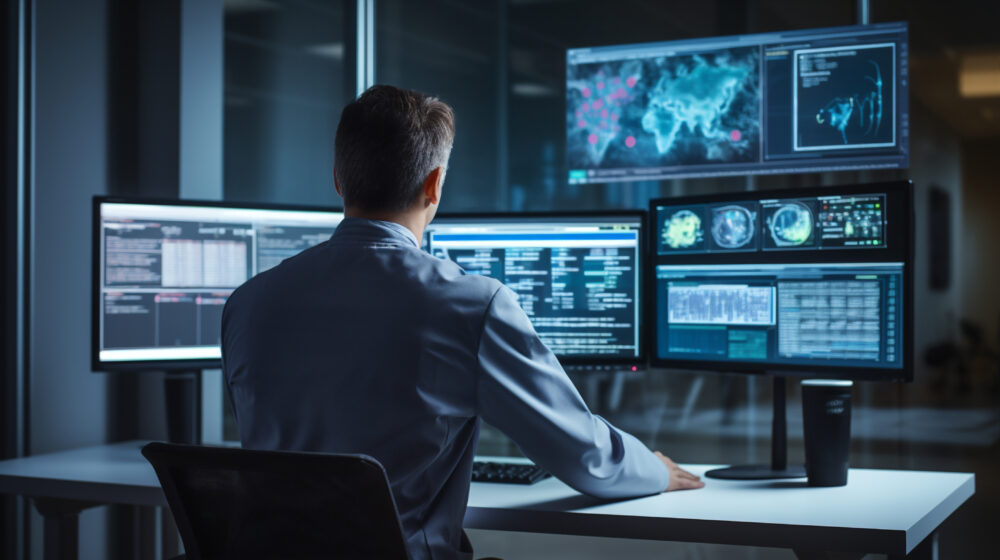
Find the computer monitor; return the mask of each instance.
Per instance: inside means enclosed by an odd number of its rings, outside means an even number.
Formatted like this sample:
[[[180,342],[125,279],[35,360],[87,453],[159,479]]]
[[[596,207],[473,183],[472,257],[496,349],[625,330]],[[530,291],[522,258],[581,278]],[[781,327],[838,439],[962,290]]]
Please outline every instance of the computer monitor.
[[[735,467],[711,472],[718,478],[780,478],[805,475],[801,469],[787,467],[785,456],[785,376],[830,377],[869,380],[912,381],[913,373],[913,227],[912,184],[905,182],[657,199],[651,202],[653,343],[651,365],[668,368],[771,374],[775,379],[772,465]]]
[[[567,54],[566,117],[568,182],[574,184],[735,175],[814,172],[855,169],[906,168],[909,162],[907,23],[880,23],[868,25],[651,43],[568,49]]]
[[[219,366],[221,312],[228,296],[244,281],[294,255],[329,238],[344,215],[340,210],[290,206],[272,206],[198,201],[152,201],[96,196],[93,203],[93,307],[92,370],[197,369]]]
[[[653,271],[654,308],[652,361],[655,365],[725,371],[777,372],[868,379],[912,381],[912,265],[910,184],[900,183],[658,199],[651,203],[655,252]]]
[[[489,276],[497,279],[513,290],[540,337],[565,365],[615,366],[628,364],[635,367],[645,363],[644,303],[645,211],[576,214],[438,215],[425,232],[424,247],[433,255],[453,260],[469,273]]]

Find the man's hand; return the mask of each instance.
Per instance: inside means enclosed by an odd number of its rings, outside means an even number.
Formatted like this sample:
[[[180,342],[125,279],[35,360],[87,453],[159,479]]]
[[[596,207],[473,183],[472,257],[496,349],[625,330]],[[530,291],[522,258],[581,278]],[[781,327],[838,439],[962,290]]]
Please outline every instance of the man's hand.
[[[700,477],[694,475],[682,469],[674,462],[659,451],[653,453],[667,466],[670,476],[670,481],[666,490],[667,492],[679,490],[696,489],[704,487],[705,483],[700,480]]]

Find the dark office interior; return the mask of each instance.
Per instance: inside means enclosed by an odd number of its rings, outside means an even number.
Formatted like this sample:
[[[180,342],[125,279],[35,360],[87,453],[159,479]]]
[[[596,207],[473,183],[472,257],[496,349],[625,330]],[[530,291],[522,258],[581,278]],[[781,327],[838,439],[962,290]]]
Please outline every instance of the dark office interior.
[[[975,492],[936,528],[934,559],[994,558],[992,533],[1000,516],[1000,273],[1000,191],[996,182],[1000,140],[1000,4],[988,1],[870,0],[705,0],[697,2],[627,0],[8,0],[2,10],[4,72],[2,274],[0,278],[3,344],[0,390],[0,459],[10,460],[126,441],[168,439],[164,370],[106,371],[93,367],[94,196],[342,208],[333,183],[334,135],[342,109],[370,84],[388,84],[434,94],[454,107],[457,130],[442,198],[442,214],[650,211],[650,200],[684,197],[761,195],[769,191],[912,182],[912,313],[904,319],[913,336],[908,355],[912,379],[853,374],[850,468],[975,474]],[[908,146],[904,165],[670,176],[624,180],[573,182],[568,82],[567,50],[905,22],[909,71],[893,82],[909,96],[895,118],[905,120]],[[653,364],[572,365],[566,371],[592,411],[680,463],[706,465],[767,463],[772,451],[772,375]],[[659,540],[469,528],[476,558],[575,558],[792,559],[797,553],[785,548],[693,539]],[[178,549],[168,508],[118,503],[84,508],[79,516],[78,558],[167,558]],[[52,536],[30,495],[0,493],[0,558],[47,559]],[[239,442],[239,433],[217,364],[195,376],[199,439],[206,443]],[[787,453],[790,464],[805,461],[801,376],[787,376]],[[483,424],[477,454],[519,458],[519,447],[496,428]]]

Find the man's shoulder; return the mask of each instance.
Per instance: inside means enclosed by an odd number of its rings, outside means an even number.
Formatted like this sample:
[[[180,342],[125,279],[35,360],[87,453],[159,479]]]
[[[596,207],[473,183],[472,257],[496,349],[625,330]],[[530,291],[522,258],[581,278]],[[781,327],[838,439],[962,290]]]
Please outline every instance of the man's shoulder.
[[[226,306],[234,305],[242,299],[255,299],[262,291],[267,299],[271,299],[273,295],[272,291],[282,285],[290,282],[294,283],[296,278],[309,275],[309,271],[314,268],[322,259],[322,251],[328,242],[324,242],[306,249],[297,254],[285,259],[276,265],[253,276],[237,288],[228,298]]]
[[[229,299],[235,306],[238,300],[272,299],[274,290],[283,289],[288,284],[298,284],[307,277],[314,278],[318,270],[323,270],[322,274],[331,275],[374,274],[369,285],[373,290],[386,289],[392,285],[406,292],[422,292],[424,298],[430,300],[466,301],[471,304],[475,302],[488,305],[496,293],[504,285],[496,279],[480,275],[467,273],[457,264],[451,260],[437,257],[415,247],[402,247],[374,258],[383,264],[374,267],[359,266],[353,255],[343,260],[352,264],[337,271],[340,259],[335,255],[326,254],[321,244],[306,250],[253,277],[236,289]],[[396,281],[391,281],[387,276],[396,276]],[[387,275],[387,269],[396,271]],[[336,285],[336,280],[326,285]]]
[[[453,297],[471,296],[476,298],[489,300],[502,287],[502,283],[493,278],[477,274],[468,273],[453,261],[435,256],[419,249],[408,251],[407,258],[414,269],[427,272],[417,274],[417,281],[428,290],[438,292],[445,297]]]

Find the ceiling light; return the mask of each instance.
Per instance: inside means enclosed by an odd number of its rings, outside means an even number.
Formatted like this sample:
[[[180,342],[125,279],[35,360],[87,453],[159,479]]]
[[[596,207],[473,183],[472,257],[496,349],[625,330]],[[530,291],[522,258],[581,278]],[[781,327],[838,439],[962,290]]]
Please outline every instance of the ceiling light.
[[[345,47],[343,43],[327,43],[325,44],[319,44],[308,46],[306,47],[306,51],[312,54],[333,59],[340,60],[344,58]]]
[[[970,98],[975,97],[989,97],[1000,96],[1000,54],[969,54],[962,57],[959,74],[959,91],[962,97]]]

